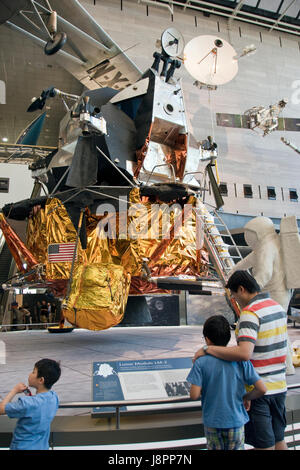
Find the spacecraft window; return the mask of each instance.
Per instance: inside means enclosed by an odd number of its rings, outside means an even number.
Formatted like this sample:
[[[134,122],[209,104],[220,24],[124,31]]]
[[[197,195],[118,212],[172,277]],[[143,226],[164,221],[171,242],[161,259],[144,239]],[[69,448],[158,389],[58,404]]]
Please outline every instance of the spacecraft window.
[[[9,178],[0,178],[0,193],[8,193],[9,191]]]
[[[298,202],[298,197],[297,190],[293,188],[289,188],[289,192],[290,200],[293,202]]]
[[[252,185],[246,184],[244,184],[244,197],[247,198],[252,198],[253,196]]]
[[[267,191],[268,199],[271,200],[276,200],[276,196],[275,187],[267,187]]]
[[[227,183],[221,182],[220,182],[219,186],[220,194],[224,196],[228,196],[228,192]]]

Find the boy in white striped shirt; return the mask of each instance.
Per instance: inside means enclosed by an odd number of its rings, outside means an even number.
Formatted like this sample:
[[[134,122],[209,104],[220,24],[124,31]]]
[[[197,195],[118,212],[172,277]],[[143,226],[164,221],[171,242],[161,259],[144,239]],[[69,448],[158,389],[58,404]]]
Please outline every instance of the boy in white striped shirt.
[[[286,313],[280,305],[269,297],[268,293],[261,293],[260,288],[255,279],[246,271],[236,271],[230,277],[226,286],[230,291],[232,295],[242,309],[236,332],[238,345],[233,347],[209,346],[204,352],[202,348],[196,352],[194,358],[204,354],[210,354],[223,360],[236,361],[245,361],[250,359],[255,369],[262,379],[267,388],[266,394],[262,397],[252,401],[249,413],[250,422],[245,425],[245,442],[258,449],[279,450],[286,450],[287,446],[284,440],[284,431],[286,426],[285,411],[286,386],[285,373],[285,366],[287,342],[287,336]]]

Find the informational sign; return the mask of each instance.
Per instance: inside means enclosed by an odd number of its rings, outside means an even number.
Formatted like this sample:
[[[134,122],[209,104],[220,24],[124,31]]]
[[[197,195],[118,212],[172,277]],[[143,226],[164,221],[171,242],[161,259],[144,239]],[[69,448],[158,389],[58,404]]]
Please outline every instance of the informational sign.
[[[190,386],[186,378],[192,366],[192,358],[188,357],[180,358],[168,358],[160,359],[142,360],[95,362],[93,364],[93,401],[100,401],[146,400],[152,399],[155,400],[164,399],[170,397],[189,397],[189,392]],[[120,409],[124,411],[144,411],[147,409],[161,409],[163,405],[133,405],[127,408],[125,406]],[[96,413],[105,413],[115,411],[115,408],[103,407],[98,407],[93,410]],[[168,404],[171,407],[176,404]]]

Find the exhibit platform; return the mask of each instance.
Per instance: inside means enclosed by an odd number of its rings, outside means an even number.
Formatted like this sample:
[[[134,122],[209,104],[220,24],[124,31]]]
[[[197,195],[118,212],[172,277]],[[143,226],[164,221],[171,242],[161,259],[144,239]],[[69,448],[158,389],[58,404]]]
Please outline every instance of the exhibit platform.
[[[0,334],[0,339],[5,345],[6,353],[5,364],[0,364],[0,397],[6,395],[15,384],[21,381],[26,383],[28,376],[37,360],[47,357],[61,362],[62,373],[60,378],[53,388],[59,396],[60,402],[73,402],[93,401],[92,390],[93,363],[99,361],[113,361],[144,360],[165,358],[192,357],[199,345],[203,343],[202,326],[183,326],[169,327],[117,327],[101,331],[92,331],[81,329],[74,329],[71,333],[59,334],[51,334],[46,330],[13,331]],[[88,414],[91,410],[73,409],[60,409],[58,415],[77,415]]]
[[[134,327],[118,327],[96,332],[75,328],[71,333],[61,334],[51,334],[46,330],[0,332],[0,398],[4,397],[17,382],[27,382],[27,378],[37,360],[46,357],[61,361],[62,373],[60,380],[52,388],[57,392],[61,404],[73,402],[93,402],[93,363],[103,361],[141,361],[155,359],[192,357],[194,353],[204,342],[201,324],[192,326]],[[141,413],[136,416],[121,416],[121,424],[118,430],[114,418],[92,418],[92,408],[60,408],[52,426],[52,437],[61,448],[65,446],[118,445],[118,446],[157,441],[178,442],[177,446],[189,447],[202,445],[200,441],[202,427],[200,406],[197,412],[182,408],[178,404],[178,414],[167,410],[151,414]],[[0,416],[0,449],[9,445],[9,440],[15,423],[6,416]],[[293,409],[293,425],[300,420],[300,388],[288,390],[288,398]],[[300,327],[289,325],[288,330],[291,344],[300,340]],[[300,366],[295,374],[286,378],[289,385],[300,385]],[[235,344],[234,331],[229,344]],[[189,444],[181,444],[188,439]]]

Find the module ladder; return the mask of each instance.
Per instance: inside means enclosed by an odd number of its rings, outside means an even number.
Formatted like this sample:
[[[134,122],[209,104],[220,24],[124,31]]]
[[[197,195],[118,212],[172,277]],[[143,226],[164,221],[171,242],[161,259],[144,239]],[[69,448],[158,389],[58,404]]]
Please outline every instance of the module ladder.
[[[210,211],[207,208],[204,204],[200,202],[197,207],[202,223],[202,227],[204,234],[204,245],[208,252],[212,263],[218,274],[223,285],[227,284],[228,275],[238,261],[242,259],[242,256],[239,249],[234,240],[226,224],[223,220],[218,212],[214,209]],[[236,254],[232,255],[229,251],[229,247],[233,248]],[[229,244],[224,241],[223,238],[228,240]]]

